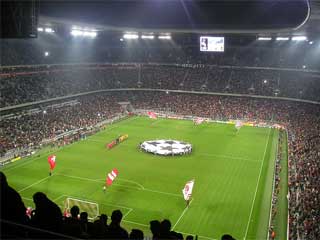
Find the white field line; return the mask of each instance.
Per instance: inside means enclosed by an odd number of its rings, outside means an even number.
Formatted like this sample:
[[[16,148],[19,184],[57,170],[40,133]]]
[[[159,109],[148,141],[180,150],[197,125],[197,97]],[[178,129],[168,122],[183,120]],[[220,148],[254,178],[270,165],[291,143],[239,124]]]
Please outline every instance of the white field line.
[[[121,221],[126,222],[141,226],[148,227],[149,229],[149,225],[144,224],[132,221],[127,220],[123,220]]]
[[[182,218],[188,209],[190,207],[186,207],[183,211],[182,213],[175,224],[173,225],[172,230],[174,230],[174,229]],[[189,206],[190,206],[193,200],[193,198],[190,202]]]
[[[134,209],[121,205],[107,203],[103,203],[100,205],[112,206],[122,208],[127,209],[132,211]]]
[[[257,161],[247,158],[238,157],[230,155],[223,155],[213,154],[201,153],[198,155],[205,156],[223,158],[227,158],[231,159],[240,160],[244,161],[251,162],[259,163],[261,161]]]
[[[127,179],[121,178],[117,178],[117,181],[121,181],[134,183],[134,184],[138,185],[141,189],[142,190],[144,190],[145,189],[143,185],[135,181]],[[106,179],[97,179],[95,180],[103,181]]]
[[[53,176],[55,175],[53,173],[52,176],[48,176],[30,185],[26,187],[21,189],[18,191],[19,193],[28,189],[35,185],[36,185],[44,181]]]
[[[135,184],[139,186],[139,188],[140,186],[143,191],[145,189],[143,185],[135,181],[133,181],[128,179],[120,178],[116,179],[119,181],[121,181],[130,182]]]
[[[25,197],[21,197],[22,199],[30,201],[33,201],[33,199]]]
[[[127,188],[136,189],[136,190],[152,192],[161,194],[173,196],[178,197],[182,197],[182,193],[181,195],[172,193],[159,191],[151,189],[145,188],[141,189],[143,188],[132,187],[116,183],[114,183],[111,185],[119,186]],[[100,180],[87,178],[83,177],[74,176],[62,174],[54,174],[57,176],[62,176],[66,177],[71,178],[82,180],[88,181],[99,182],[101,183],[105,180]]]
[[[268,135],[264,151],[262,159],[262,163],[261,165],[259,174],[257,182],[255,191],[254,196],[252,203],[249,217],[245,233],[244,240],[246,239],[248,232],[250,224],[251,217],[253,212],[254,205],[257,193],[260,180],[263,167],[265,160],[265,156],[269,140],[270,136],[271,129],[269,129]]]
[[[134,210],[132,208],[130,209],[129,210],[123,217],[124,220],[125,218],[126,217]]]

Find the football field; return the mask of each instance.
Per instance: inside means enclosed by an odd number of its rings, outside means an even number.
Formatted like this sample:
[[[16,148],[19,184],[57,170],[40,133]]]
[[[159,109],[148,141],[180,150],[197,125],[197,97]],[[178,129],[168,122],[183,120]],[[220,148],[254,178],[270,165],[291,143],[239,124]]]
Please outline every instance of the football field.
[[[149,221],[154,220],[170,219],[173,230],[186,234],[198,235],[199,239],[220,239],[222,234],[229,233],[237,239],[267,239],[274,166],[278,139],[278,130],[266,128],[242,127],[237,134],[234,125],[211,123],[205,123],[195,126],[192,121],[161,119],[155,120],[143,117],[133,117],[108,126],[106,129],[86,139],[60,149],[49,149],[33,156],[10,164],[2,168],[8,179],[9,184],[21,194],[26,206],[33,206],[32,195],[38,191],[44,192],[62,208],[67,197],[97,202],[101,213],[106,213],[109,217],[114,209],[120,209],[124,217],[122,225],[130,232],[133,227],[143,230],[149,236]],[[138,147],[140,142],[158,139],[172,139],[192,143],[193,150],[190,155],[178,156],[157,156],[140,151]],[[187,209],[182,193],[185,182],[195,179],[191,204]],[[119,175],[105,193],[102,189],[106,176],[113,168],[118,168]],[[104,146],[121,134],[128,134],[130,138],[109,150]],[[49,168],[47,158],[52,151],[57,156],[56,167],[52,176],[48,176]]]

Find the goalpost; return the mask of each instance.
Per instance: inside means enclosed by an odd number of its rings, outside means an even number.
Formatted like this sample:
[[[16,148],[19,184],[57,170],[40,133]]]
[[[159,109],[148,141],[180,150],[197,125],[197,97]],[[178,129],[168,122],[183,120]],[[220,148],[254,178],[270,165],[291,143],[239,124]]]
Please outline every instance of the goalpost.
[[[66,208],[69,213],[70,211],[70,210],[74,205],[78,206],[80,210],[80,214],[82,212],[87,212],[88,214],[88,219],[92,220],[96,219],[99,215],[99,207],[98,203],[90,201],[78,199],[70,197],[67,197],[66,200]]]

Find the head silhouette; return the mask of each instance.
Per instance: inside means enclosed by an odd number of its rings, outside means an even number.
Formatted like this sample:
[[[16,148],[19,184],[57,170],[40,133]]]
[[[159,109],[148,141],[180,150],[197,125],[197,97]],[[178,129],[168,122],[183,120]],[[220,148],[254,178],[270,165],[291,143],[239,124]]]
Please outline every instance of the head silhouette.
[[[38,207],[46,205],[47,201],[48,203],[48,199],[47,197],[44,193],[40,192],[38,192],[33,195],[33,200],[37,208]]]
[[[232,236],[228,234],[224,234],[221,238],[221,240],[235,240]]]
[[[8,185],[6,177],[4,173],[2,172],[0,172],[0,177],[1,189],[8,187]]]
[[[122,219],[122,214],[120,210],[114,210],[112,213],[111,219],[113,223],[120,224],[120,223]]]
[[[76,206],[73,206],[70,210],[71,215],[73,218],[77,218],[80,212],[80,211],[79,207],[75,205]]]

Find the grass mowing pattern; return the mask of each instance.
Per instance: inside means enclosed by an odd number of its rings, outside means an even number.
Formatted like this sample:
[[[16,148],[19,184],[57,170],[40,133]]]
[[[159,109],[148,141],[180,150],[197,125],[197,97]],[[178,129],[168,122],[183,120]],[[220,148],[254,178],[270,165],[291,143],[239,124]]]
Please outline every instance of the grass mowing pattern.
[[[140,228],[148,234],[149,220],[169,218],[175,230],[184,233],[198,234],[200,239],[219,239],[223,233],[229,233],[238,239],[266,239],[267,232],[275,154],[278,132],[270,129],[243,127],[237,134],[233,125],[206,123],[196,126],[190,121],[183,121],[164,119],[152,120],[142,117],[134,117],[109,126],[106,130],[77,143],[68,146],[57,151],[57,165],[53,176],[48,177],[47,152],[43,151],[40,155],[14,163],[3,168],[10,185],[20,192],[27,206],[33,206],[32,195],[37,191],[43,191],[53,200],[62,207],[67,196],[99,203],[100,212],[110,215],[113,210],[120,209],[124,215],[124,225],[127,229]],[[138,144],[143,141],[155,139],[172,139],[190,142],[194,147],[191,155],[171,157],[157,156],[139,151]],[[195,177],[195,184],[192,203],[186,212],[182,192],[185,183]],[[102,190],[106,174],[113,168],[119,169],[119,176],[105,194]],[[105,144],[121,134],[129,134],[129,139],[109,151],[105,148]]]

